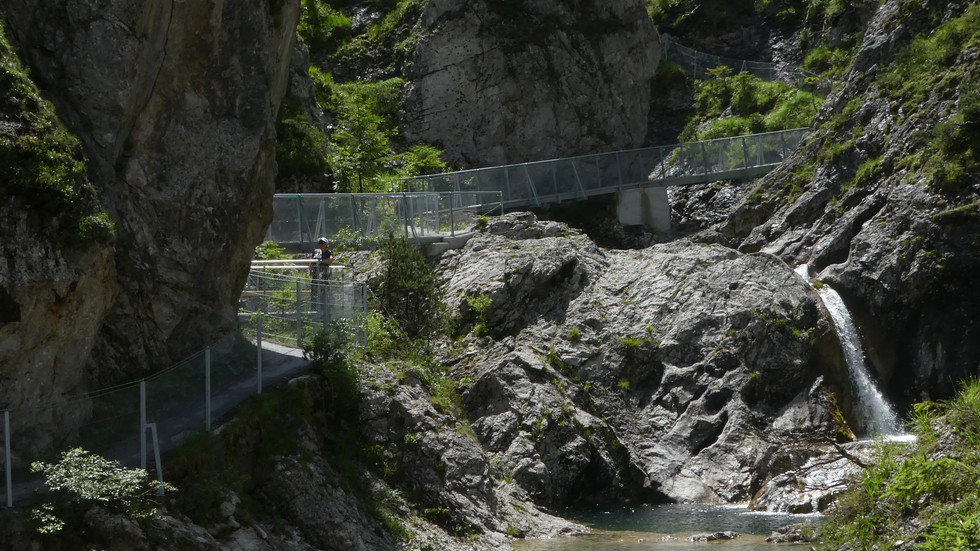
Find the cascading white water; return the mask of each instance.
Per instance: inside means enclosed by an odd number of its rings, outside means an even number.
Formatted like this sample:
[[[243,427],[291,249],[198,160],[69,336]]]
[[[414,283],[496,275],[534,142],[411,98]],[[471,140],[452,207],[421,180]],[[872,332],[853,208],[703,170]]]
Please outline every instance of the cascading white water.
[[[826,284],[815,289],[831,316],[841,343],[849,371],[854,397],[854,415],[856,423],[855,431],[860,437],[877,436],[894,437],[903,435],[902,427],[894,410],[874,384],[867,369],[859,335],[847,309],[839,294]],[[795,270],[808,282],[810,281],[807,265],[802,265]]]

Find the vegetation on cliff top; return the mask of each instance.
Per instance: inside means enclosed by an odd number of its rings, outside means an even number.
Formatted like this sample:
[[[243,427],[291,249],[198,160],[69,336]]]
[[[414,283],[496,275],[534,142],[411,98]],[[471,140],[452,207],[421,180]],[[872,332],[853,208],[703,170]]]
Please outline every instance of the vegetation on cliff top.
[[[823,548],[843,550],[886,549],[918,549],[926,551],[968,551],[980,548],[980,419],[980,379],[967,382],[956,397],[944,403],[926,402],[917,404],[913,411],[912,430],[919,440],[905,450],[902,444],[881,444],[881,452],[875,465],[869,467],[839,500],[835,511],[822,528]]]
[[[722,66],[708,71],[712,78],[695,81],[697,114],[689,120],[678,141],[682,142],[702,140],[789,129],[809,126],[823,101],[812,93],[792,88],[785,83],[774,81],[765,81],[746,72],[734,75],[728,67]]]
[[[0,25],[0,192],[23,203],[30,212],[38,216],[40,224],[57,239],[75,242],[112,239],[115,225],[100,205],[94,189],[87,179],[85,161],[80,142],[59,120],[51,103],[43,99],[6,37],[4,29]]]

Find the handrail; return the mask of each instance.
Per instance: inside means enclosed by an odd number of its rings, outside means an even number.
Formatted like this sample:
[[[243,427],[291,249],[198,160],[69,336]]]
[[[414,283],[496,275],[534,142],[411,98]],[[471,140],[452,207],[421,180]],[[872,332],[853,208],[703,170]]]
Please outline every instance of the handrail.
[[[318,238],[373,241],[392,235],[401,236],[410,241],[423,241],[451,237],[475,223],[477,217],[504,212],[500,192],[472,190],[460,192],[434,191],[410,191],[393,193],[331,194],[276,194],[273,199],[274,218],[266,234],[266,240],[278,243],[291,252],[302,252],[313,249]]]

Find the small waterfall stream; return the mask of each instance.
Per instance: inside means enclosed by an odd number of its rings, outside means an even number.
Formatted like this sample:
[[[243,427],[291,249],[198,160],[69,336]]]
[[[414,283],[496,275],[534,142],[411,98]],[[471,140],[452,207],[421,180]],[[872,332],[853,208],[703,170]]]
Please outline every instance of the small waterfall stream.
[[[854,415],[856,423],[854,429],[858,436],[863,437],[877,436],[892,437],[902,436],[905,432],[894,410],[874,384],[868,371],[859,335],[844,302],[838,293],[827,284],[815,289],[830,314],[838,334],[848,366],[854,398]],[[810,280],[808,266],[804,264],[795,269],[809,284]]]

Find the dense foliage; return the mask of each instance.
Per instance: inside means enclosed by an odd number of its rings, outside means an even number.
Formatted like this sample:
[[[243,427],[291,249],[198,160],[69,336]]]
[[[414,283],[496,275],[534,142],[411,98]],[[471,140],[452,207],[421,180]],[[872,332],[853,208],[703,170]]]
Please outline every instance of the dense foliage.
[[[822,539],[824,548],[846,550],[887,549],[919,549],[927,551],[968,551],[980,548],[980,379],[967,382],[957,397],[944,403],[926,402],[915,405],[912,427],[918,441],[906,449],[903,444],[882,444],[877,463],[867,469],[839,501],[836,510],[823,527]]]
[[[690,119],[679,141],[694,141],[797,128],[809,126],[823,100],[812,93],[792,88],[781,82],[762,80],[746,72],[733,75],[728,67],[720,67],[709,71],[711,78],[696,82],[695,89],[698,116]]]
[[[395,320],[410,339],[430,339],[445,326],[445,309],[442,299],[442,283],[433,270],[426,262],[418,246],[408,243],[405,239],[390,237],[381,242],[379,252],[384,265],[384,269],[378,291],[378,298],[383,312]]]
[[[956,193],[963,190],[970,181],[980,177],[980,165],[975,158],[980,150],[980,95],[977,72],[980,67],[976,55],[968,54],[980,46],[980,5],[971,4],[962,16],[951,19],[927,36],[919,36],[897,56],[894,65],[877,79],[877,84],[888,99],[900,105],[900,112],[908,116],[916,112],[922,104],[932,99],[942,99],[957,96],[958,100],[952,117],[936,125],[930,140],[902,163],[912,169],[923,168],[937,191]]]
[[[441,151],[426,144],[404,144],[399,135],[397,116],[404,80],[398,76],[405,60],[414,48],[412,27],[426,0],[377,1],[361,6],[342,0],[304,0],[298,35],[310,51],[311,63],[309,75],[316,88],[316,106],[307,105],[293,94],[287,97],[280,111],[278,123],[277,157],[280,169],[278,188],[282,191],[326,192],[382,192],[399,191],[398,178],[444,171],[446,164],[440,159]],[[355,31],[351,17],[354,9],[367,10],[379,16]],[[311,109],[322,109],[330,123],[326,124],[310,114]]]

